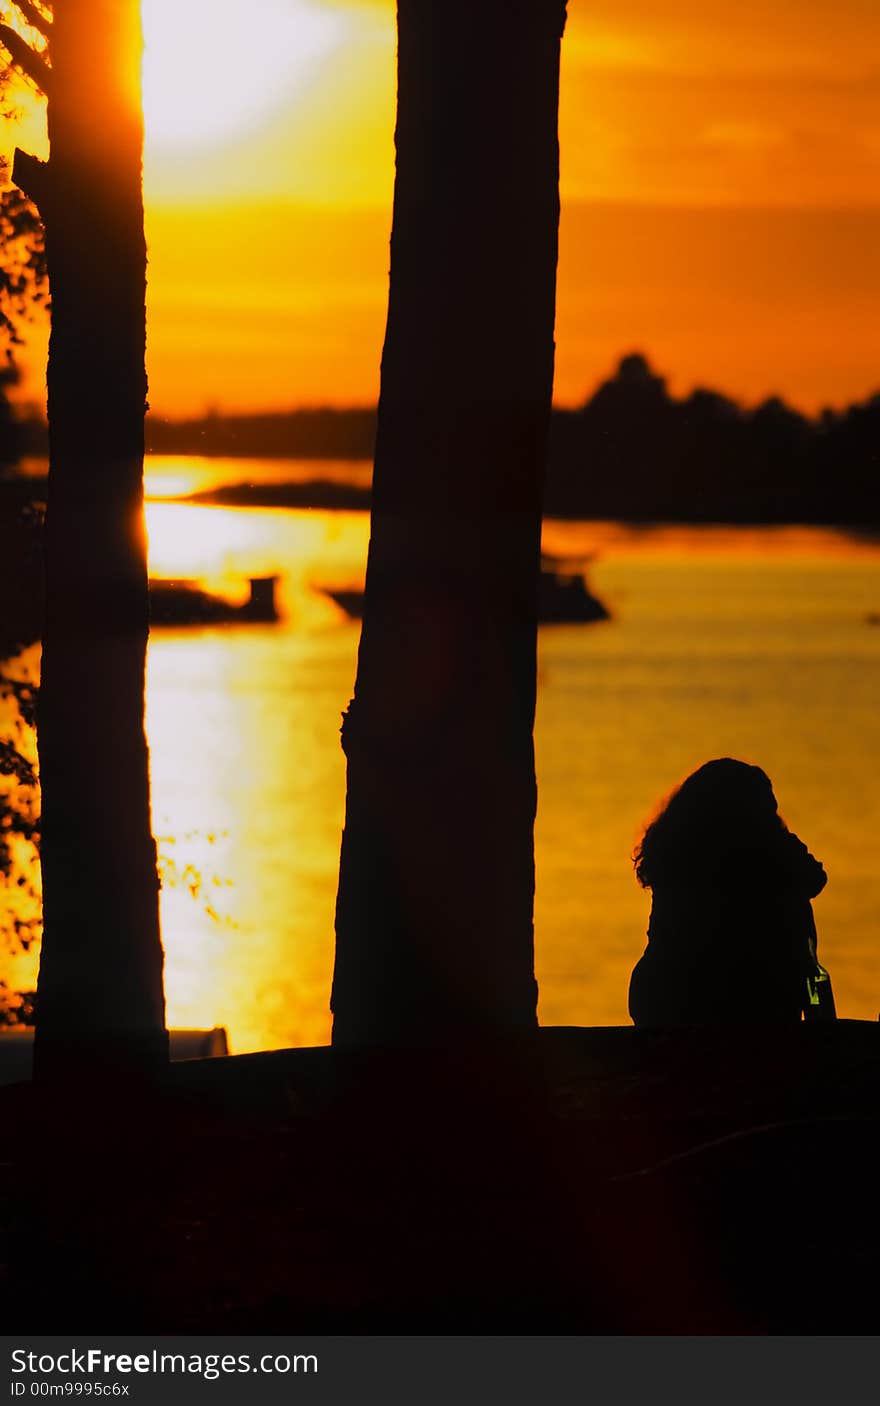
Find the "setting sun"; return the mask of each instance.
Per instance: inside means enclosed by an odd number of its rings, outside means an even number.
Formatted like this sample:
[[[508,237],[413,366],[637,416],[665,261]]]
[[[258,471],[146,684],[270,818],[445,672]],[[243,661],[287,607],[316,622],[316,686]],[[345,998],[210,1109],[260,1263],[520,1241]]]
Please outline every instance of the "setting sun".
[[[142,0],[145,47],[143,82],[147,150],[189,150],[213,146],[260,127],[314,78],[316,71],[345,35],[345,16],[309,0],[252,0],[245,18],[236,0],[192,0],[183,8],[177,0]]]

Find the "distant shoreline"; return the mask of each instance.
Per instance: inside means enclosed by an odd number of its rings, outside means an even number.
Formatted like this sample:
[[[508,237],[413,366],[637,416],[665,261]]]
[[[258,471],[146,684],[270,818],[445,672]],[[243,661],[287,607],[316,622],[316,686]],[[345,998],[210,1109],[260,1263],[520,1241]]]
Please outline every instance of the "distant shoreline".
[[[368,487],[317,478],[299,482],[254,485],[245,482],[196,491],[178,498],[163,501],[183,502],[196,505],[234,507],[256,507],[268,509],[304,509],[338,511],[368,511],[371,504],[371,491]]]
[[[370,488],[318,479],[310,479],[301,482],[255,485],[245,482],[203,490],[165,501],[207,506],[344,511],[369,511],[371,504]],[[795,521],[772,517],[756,518],[745,515],[721,519],[697,515],[663,519],[631,513],[600,518],[641,527],[686,525],[693,526],[776,527],[783,526],[807,526],[833,529],[868,540],[880,537],[880,523],[852,523],[803,519]],[[600,519],[599,513],[584,517],[583,513],[562,511],[557,505],[545,512],[545,517],[563,521],[587,521]]]
[[[545,499],[545,515],[568,520],[753,524],[874,525],[880,523],[880,476],[877,471],[877,446],[880,441],[880,393],[840,410],[807,418],[774,396],[748,409],[715,390],[700,388],[679,399],[641,353],[629,353],[579,410],[554,409],[550,425]],[[242,415],[213,414],[178,422],[147,418],[146,449],[152,455],[315,463],[306,482],[263,487],[245,484],[205,489],[189,501],[222,505],[361,510],[370,504],[365,482],[349,484],[319,464],[369,465],[375,452],[376,408],[356,407]],[[17,426],[14,452],[20,457],[46,455],[46,425],[33,421]],[[454,455],[457,432],[439,411],[436,431]]]
[[[147,494],[148,502],[196,506],[277,510],[292,510],[368,512],[371,506],[371,487],[315,477],[300,481],[257,484],[244,481],[173,496]],[[545,505],[544,519],[563,522],[602,521],[642,528],[688,526],[749,528],[802,526],[835,530],[862,541],[880,541],[880,519],[864,522],[805,516],[759,516],[746,512],[722,516],[714,515],[699,503],[693,505],[692,511],[663,516],[637,512],[582,512],[579,504],[569,509],[556,501]],[[45,475],[16,475],[0,479],[0,515],[23,511],[29,505],[46,503],[48,481]],[[241,456],[243,465],[252,456]]]

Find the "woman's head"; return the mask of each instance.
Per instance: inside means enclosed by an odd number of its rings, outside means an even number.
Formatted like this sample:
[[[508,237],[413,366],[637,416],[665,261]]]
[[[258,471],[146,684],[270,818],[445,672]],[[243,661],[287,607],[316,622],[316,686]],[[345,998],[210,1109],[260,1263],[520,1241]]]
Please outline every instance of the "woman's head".
[[[652,888],[658,880],[675,873],[690,862],[719,862],[728,852],[761,847],[762,841],[777,837],[786,828],[778,813],[777,804],[769,778],[761,768],[730,758],[722,758],[707,762],[693,773],[670,795],[646,830],[634,856],[637,877],[644,887]]]

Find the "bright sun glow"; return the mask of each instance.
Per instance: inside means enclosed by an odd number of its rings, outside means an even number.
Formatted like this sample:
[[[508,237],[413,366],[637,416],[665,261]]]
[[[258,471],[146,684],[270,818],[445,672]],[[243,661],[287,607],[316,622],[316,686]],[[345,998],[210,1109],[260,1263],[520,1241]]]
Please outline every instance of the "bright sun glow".
[[[237,0],[142,0],[145,45],[143,88],[147,150],[189,150],[220,145],[228,139],[255,130],[308,83],[321,61],[327,58],[341,40],[346,24],[344,13],[313,0]]]

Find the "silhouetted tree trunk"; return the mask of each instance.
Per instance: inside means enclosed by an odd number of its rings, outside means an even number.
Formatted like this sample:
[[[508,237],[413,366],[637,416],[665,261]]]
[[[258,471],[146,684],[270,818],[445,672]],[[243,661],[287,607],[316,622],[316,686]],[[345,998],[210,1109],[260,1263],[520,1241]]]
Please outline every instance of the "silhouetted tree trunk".
[[[536,991],[533,971],[534,823],[536,795],[533,743],[536,673],[536,605],[543,483],[551,401],[558,218],[558,78],[565,0],[399,0],[397,159],[388,322],[383,359],[366,598],[355,693],[342,728],[349,780],[336,919],[337,949],[332,1001],[335,1043],[374,1043],[535,1025]]]
[[[47,533],[47,604],[38,723],[42,816],[44,931],[38,993],[36,1060],[40,1074],[83,1064],[150,1063],[166,1055],[155,842],[151,833],[144,699],[148,590],[142,511],[146,260],[142,192],[141,36],[139,0],[56,0],[49,36],[52,69],[24,66],[47,91],[50,158],[46,165],[18,152],[13,175],[44,217],[52,312],[48,375],[50,461]]]

